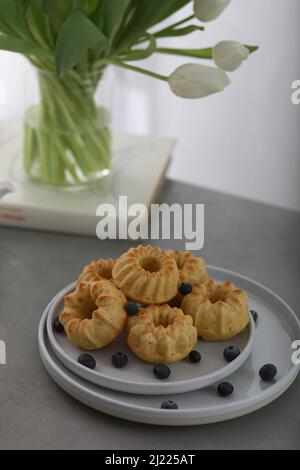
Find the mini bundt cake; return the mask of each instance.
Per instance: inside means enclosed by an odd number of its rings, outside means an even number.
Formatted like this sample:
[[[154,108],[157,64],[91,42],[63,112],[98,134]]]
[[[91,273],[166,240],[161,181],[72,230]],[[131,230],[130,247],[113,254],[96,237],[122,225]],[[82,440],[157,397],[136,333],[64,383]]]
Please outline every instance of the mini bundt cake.
[[[114,282],[125,294],[130,299],[143,304],[161,304],[166,303],[176,295],[179,281],[179,272],[174,258],[159,248],[154,248],[150,246],[140,246],[131,249],[120,257],[115,263],[112,272]]]
[[[153,305],[140,311],[139,315],[129,318],[127,322],[127,340],[129,348],[139,357],[147,362],[154,363],[173,363],[182,359],[188,355],[195,345],[197,341],[197,331],[193,324],[192,317],[185,315],[179,308],[171,308],[169,305],[165,304],[161,306]]]
[[[199,284],[207,280],[208,280],[208,274],[205,265],[204,259],[195,257],[191,252],[171,251],[171,250],[167,252],[172,255],[176,262],[179,272],[179,283]]]
[[[112,269],[116,260],[108,259],[101,259],[93,261],[83,269],[82,273],[79,275],[78,282],[84,281],[87,282],[95,282],[104,279],[108,280],[112,280]]]
[[[122,292],[108,280],[101,280],[94,283],[80,282],[77,286],[75,291],[65,297],[64,309],[59,319],[64,327],[68,338],[72,344],[82,349],[87,350],[101,349],[115,340],[122,330],[125,324],[127,316],[124,309],[126,298]]]
[[[198,285],[194,285],[191,293],[184,297],[181,307],[185,314],[192,316],[198,335],[205,340],[226,340],[236,335],[246,328],[249,322],[248,298],[246,293],[242,290],[236,288],[233,283],[227,282],[223,284],[219,284],[212,280],[210,280]]]
[[[176,306],[180,307],[184,296],[180,291],[180,288],[183,283],[187,283],[192,285],[199,284],[208,280],[208,274],[205,265],[204,259],[195,257],[191,252],[187,252],[175,251],[170,250],[167,252],[173,256],[176,262],[179,272],[179,288],[177,294],[169,303],[172,306]]]

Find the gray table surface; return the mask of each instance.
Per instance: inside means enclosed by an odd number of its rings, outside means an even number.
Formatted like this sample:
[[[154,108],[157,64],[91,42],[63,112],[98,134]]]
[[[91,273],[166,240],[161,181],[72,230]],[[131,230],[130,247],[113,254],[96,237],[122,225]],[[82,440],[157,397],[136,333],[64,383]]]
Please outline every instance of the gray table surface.
[[[276,401],[255,413],[227,422],[202,426],[182,428],[161,427],[133,423],[108,416],[84,406],[66,394],[51,380],[40,361],[37,342],[37,328],[42,311],[51,298],[63,287],[73,280],[87,262],[98,257],[116,257],[130,245],[126,242],[102,241],[93,238],[0,228],[0,338],[7,343],[7,365],[0,367],[0,449],[225,449],[300,449],[300,381],[299,377],[288,391]],[[300,213],[289,211],[178,183],[166,181],[159,202],[205,203],[205,248],[201,253],[208,263],[240,272],[267,285],[281,296],[299,313]],[[160,242],[161,246],[183,248],[183,242]]]

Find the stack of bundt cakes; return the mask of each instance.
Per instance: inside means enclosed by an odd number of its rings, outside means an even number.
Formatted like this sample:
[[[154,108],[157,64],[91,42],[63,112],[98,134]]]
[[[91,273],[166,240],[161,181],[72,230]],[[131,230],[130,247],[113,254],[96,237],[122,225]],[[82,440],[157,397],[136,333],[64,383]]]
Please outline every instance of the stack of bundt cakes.
[[[157,247],[145,246],[138,246],[130,249],[117,260],[107,259],[92,261],[79,276],[75,291],[65,297],[65,304],[60,319],[68,338],[73,345],[85,350],[101,349],[111,343],[125,330],[128,345],[135,355],[147,362],[156,364],[177,362],[189,355],[197,341],[197,337],[210,341],[226,340],[240,333],[249,323],[248,303],[247,294],[229,282],[221,285],[209,279],[204,260],[196,257],[191,252],[164,251]]]

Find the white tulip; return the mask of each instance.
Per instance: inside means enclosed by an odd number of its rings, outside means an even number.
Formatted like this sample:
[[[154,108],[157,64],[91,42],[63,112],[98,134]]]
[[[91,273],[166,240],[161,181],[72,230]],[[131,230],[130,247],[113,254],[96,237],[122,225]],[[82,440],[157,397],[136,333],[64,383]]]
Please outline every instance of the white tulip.
[[[226,86],[230,84],[230,80],[224,71],[217,68],[201,64],[190,63],[181,66],[174,71],[168,78],[168,82],[174,94],[180,97],[193,99],[200,98],[222,91]]]
[[[241,66],[242,62],[248,58],[249,54],[249,50],[242,44],[238,42],[234,41],[220,41],[213,49],[213,58],[216,65],[221,69],[227,71],[233,71],[237,69]]]
[[[214,20],[221,15],[221,14],[226,8],[230,4],[230,0],[194,0],[194,9],[195,15],[200,21],[205,22],[213,21]]]

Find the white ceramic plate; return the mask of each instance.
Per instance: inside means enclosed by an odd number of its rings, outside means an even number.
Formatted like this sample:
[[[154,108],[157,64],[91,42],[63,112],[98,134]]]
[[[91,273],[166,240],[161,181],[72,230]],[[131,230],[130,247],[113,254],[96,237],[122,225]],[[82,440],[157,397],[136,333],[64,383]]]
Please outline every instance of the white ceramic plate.
[[[75,288],[73,283],[57,295],[50,308],[47,323],[47,331],[51,347],[61,362],[74,373],[92,383],[115,390],[129,393],[158,395],[170,393],[174,394],[197,390],[204,388],[223,379],[237,370],[247,359],[253,346],[255,327],[252,317],[248,328],[237,336],[227,341],[213,342],[198,341],[195,349],[200,351],[202,358],[201,362],[193,365],[187,358],[170,366],[171,374],[167,380],[161,381],[156,378],[153,373],[153,365],[146,363],[137,357],[131,352],[126,343],[125,335],[123,334],[111,345],[101,350],[89,352],[95,359],[97,364],[95,370],[88,369],[77,362],[78,356],[83,352],[72,345],[64,334],[55,333],[52,326],[54,321],[62,311],[64,296]],[[127,366],[122,369],[117,369],[112,366],[111,359],[112,355],[119,351],[127,354],[129,359]],[[240,349],[241,353],[234,361],[228,364],[223,357],[223,352],[226,346],[234,345]],[[210,268],[210,275],[222,281],[228,280],[227,273],[226,275],[216,268]]]
[[[126,394],[92,384],[74,374],[63,365],[52,351],[47,337],[46,322],[49,311],[47,307],[40,323],[39,332],[39,347],[42,360],[50,375],[66,392],[83,403],[99,411],[128,420],[159,425],[192,425],[209,423],[227,420],[250,413],[262,407],[279,397],[294,381],[300,369],[300,365],[294,365],[291,361],[292,350],[291,346],[293,341],[300,338],[300,323],[296,316],[288,305],[279,297],[267,288],[249,279],[227,271],[222,270],[223,274],[231,279],[242,288],[248,291],[250,298],[250,305],[259,313],[253,350],[247,361],[234,374],[227,378],[234,386],[234,392],[230,397],[222,398],[217,395],[216,388],[217,384],[201,390],[177,395],[157,396]],[[258,374],[259,368],[264,364],[270,362],[276,364],[278,371],[276,378],[272,383],[266,383],[261,381]],[[177,402],[179,410],[163,410],[159,407],[164,399],[172,399]]]

